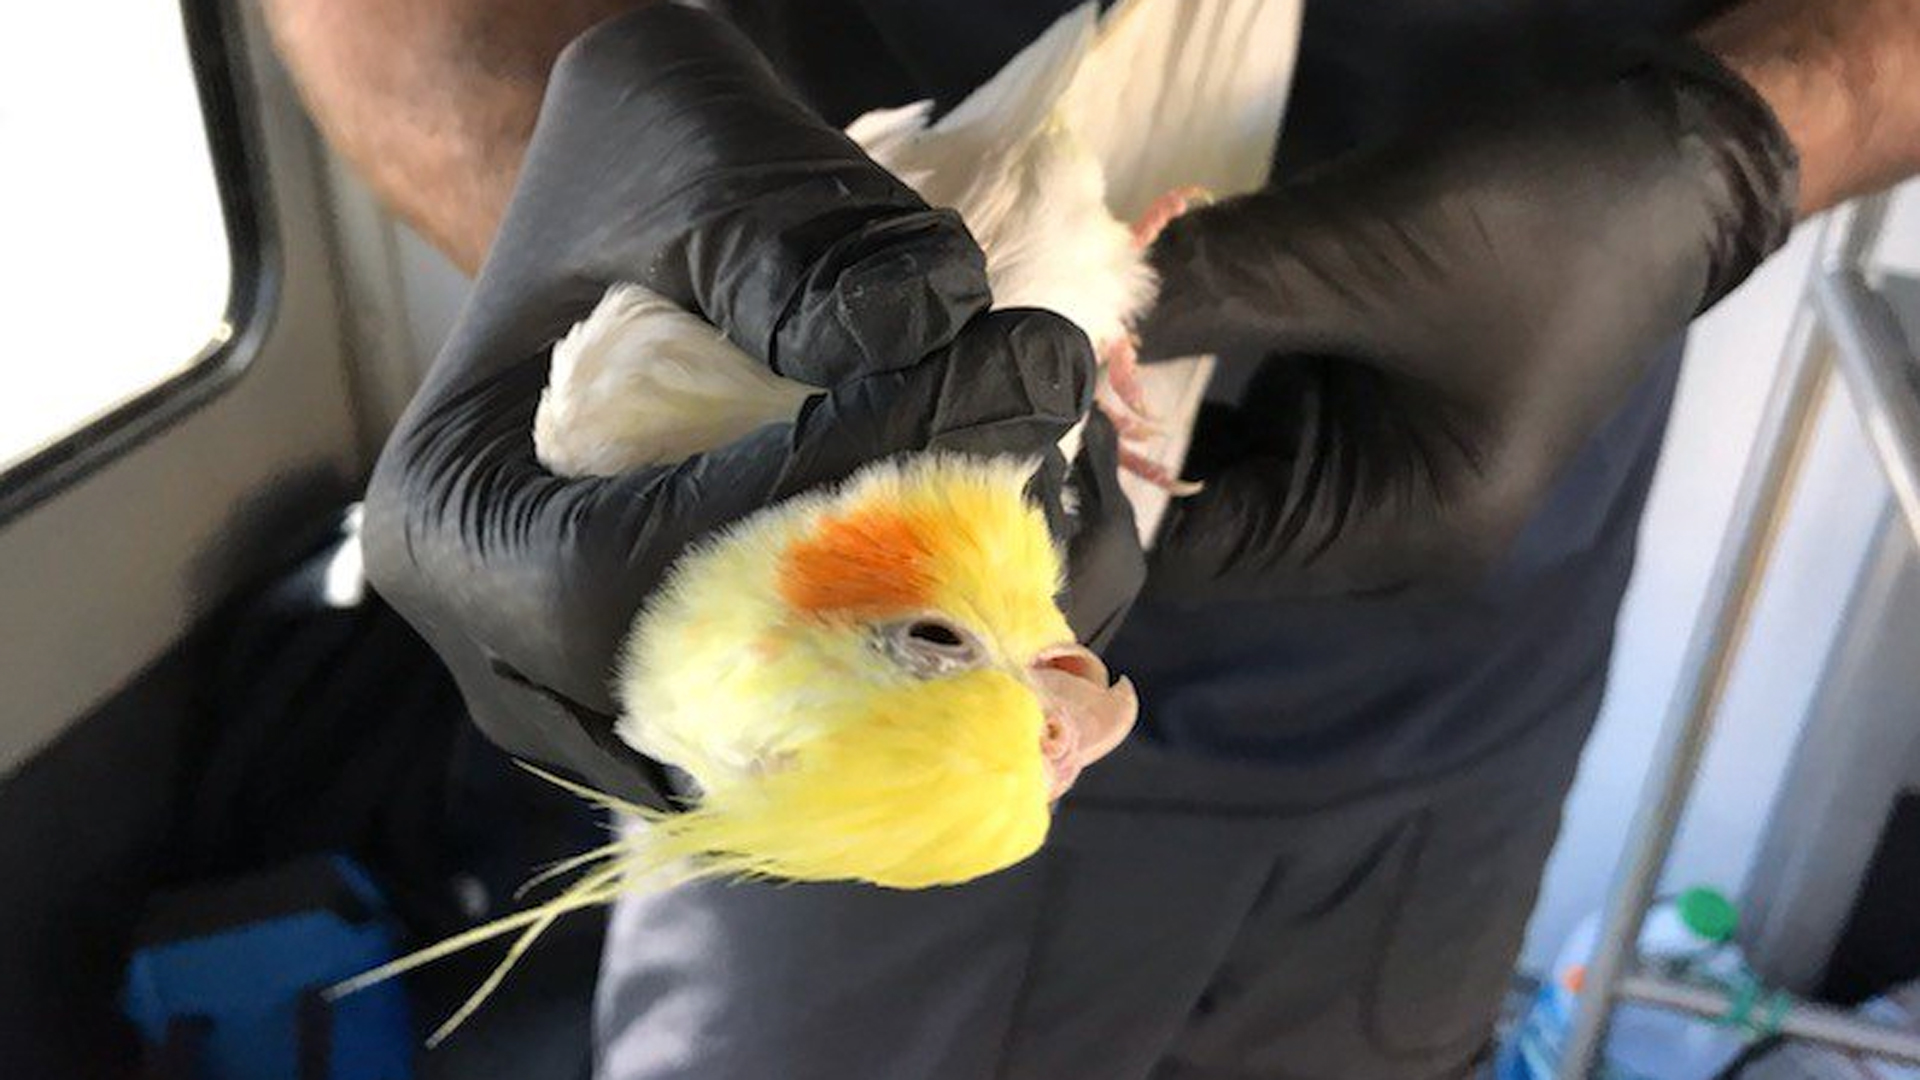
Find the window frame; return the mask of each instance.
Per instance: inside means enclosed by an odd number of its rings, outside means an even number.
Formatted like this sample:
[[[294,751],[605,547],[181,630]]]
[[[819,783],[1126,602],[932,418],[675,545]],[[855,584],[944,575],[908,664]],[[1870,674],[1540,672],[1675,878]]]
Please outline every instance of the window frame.
[[[206,344],[181,371],[147,388],[0,471],[0,528],[155,436],[228,390],[249,369],[264,336],[260,331],[271,322],[281,268],[254,104],[245,87],[245,45],[228,5],[214,0],[182,0],[178,3],[225,231],[230,270],[228,294],[222,317]]]

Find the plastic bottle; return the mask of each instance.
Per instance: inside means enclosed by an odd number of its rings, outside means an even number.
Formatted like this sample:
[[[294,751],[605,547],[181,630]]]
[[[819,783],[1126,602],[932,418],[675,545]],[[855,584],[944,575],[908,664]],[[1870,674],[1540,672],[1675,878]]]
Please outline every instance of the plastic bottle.
[[[1710,1080],[1734,1058],[1745,1041],[1742,1033],[1674,1012],[1628,1005],[1615,1010],[1599,1080]],[[1738,923],[1737,908],[1722,894],[1710,888],[1694,888],[1649,909],[1639,940],[1640,963],[1674,976],[1726,985],[1745,976],[1745,965],[1732,939]],[[1599,914],[1584,919],[1564,944],[1528,1015],[1503,1046],[1497,1069],[1498,1080],[1551,1080],[1575,1014],[1578,994],[1600,930]]]

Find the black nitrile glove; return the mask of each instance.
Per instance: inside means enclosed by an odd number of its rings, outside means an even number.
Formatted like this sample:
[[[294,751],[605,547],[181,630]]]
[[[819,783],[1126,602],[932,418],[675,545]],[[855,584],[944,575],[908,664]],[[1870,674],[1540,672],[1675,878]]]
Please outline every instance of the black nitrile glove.
[[[371,579],[449,664],[480,727],[510,754],[573,772],[607,793],[659,806],[672,780],[613,736],[612,666],[640,604],[688,544],[771,503],[894,453],[929,449],[1044,455],[1088,408],[1093,356],[1084,334],[1050,313],[989,313],[983,256],[954,214],[933,210],[795,100],[743,38],[708,14],[660,3],[604,24],[571,45],[556,68],[514,200],[455,333],[382,454],[367,494],[364,540]],[[591,309],[610,284],[636,281],[701,314],[781,374],[824,388],[794,426],[770,428],[684,463],[608,478],[561,480],[537,464],[530,433],[552,343]],[[1138,589],[1143,569],[1128,508],[1114,485],[1111,429],[1096,431],[1071,519],[1057,505],[1064,469],[1055,451],[1037,486],[1069,540],[1069,559],[1100,565],[1101,574],[1073,574],[1068,607],[1081,634],[1111,628]]]
[[[1207,490],[1173,505],[1153,552],[1150,587],[1156,595],[1194,599],[1364,592],[1471,585],[1496,564],[1561,469],[1624,399],[1660,346],[1747,276],[1785,238],[1793,219],[1796,158],[1765,103],[1720,64],[1688,47],[1664,46],[1573,88],[1515,88],[1510,104],[1494,113],[1427,130],[1384,151],[1338,161],[1295,182],[1177,218],[1152,249],[1163,292],[1142,333],[1149,357],[1214,352],[1267,358],[1244,403],[1203,418],[1188,470]]]

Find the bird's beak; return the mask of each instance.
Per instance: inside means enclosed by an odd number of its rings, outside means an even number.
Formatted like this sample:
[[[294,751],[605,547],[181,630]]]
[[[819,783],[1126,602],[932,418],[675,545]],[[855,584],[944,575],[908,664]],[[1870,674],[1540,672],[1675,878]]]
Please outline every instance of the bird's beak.
[[[1047,649],[1032,664],[1031,675],[1046,717],[1041,746],[1051,779],[1050,801],[1062,796],[1084,768],[1118,747],[1132,729],[1138,714],[1138,698],[1133,684],[1124,677],[1112,683],[1106,665],[1092,652],[1076,643]]]

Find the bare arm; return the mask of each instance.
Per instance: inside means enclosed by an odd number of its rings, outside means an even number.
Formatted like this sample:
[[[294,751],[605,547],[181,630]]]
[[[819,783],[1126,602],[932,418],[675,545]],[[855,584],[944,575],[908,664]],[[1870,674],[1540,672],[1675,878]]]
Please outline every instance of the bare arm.
[[[466,272],[473,273],[484,258],[513,187],[556,56],[574,36],[640,0],[262,0],[274,41],[324,134],[394,212],[417,229]]]
[[[1800,212],[1806,215],[1920,172],[1920,0],[1748,0],[1706,26],[1697,37],[1745,78],[1768,100],[1801,156]]]

